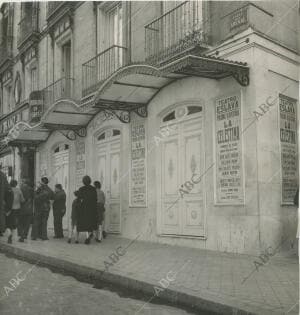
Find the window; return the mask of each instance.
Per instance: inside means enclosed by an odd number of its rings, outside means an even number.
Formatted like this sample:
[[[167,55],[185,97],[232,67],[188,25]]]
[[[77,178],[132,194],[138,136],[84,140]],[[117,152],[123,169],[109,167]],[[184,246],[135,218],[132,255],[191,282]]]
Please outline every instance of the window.
[[[122,15],[122,4],[118,4],[111,9],[106,12],[107,19],[107,33],[106,31],[107,37],[106,39],[107,43],[107,47],[112,47],[110,46],[117,45],[122,46],[123,44],[123,36]]]
[[[38,90],[37,83],[37,68],[35,67],[33,68],[31,68],[30,73],[30,78],[31,86],[30,90],[31,92],[34,91]]]
[[[11,112],[12,111],[11,102],[11,86],[9,85],[3,87],[3,114],[7,114]]]

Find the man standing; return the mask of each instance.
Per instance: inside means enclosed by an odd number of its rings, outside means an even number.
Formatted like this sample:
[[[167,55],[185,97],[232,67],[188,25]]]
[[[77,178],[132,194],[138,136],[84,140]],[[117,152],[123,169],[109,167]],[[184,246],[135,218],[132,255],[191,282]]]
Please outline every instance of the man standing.
[[[5,231],[5,195],[7,194],[10,189],[10,188],[7,181],[6,176],[1,170],[1,165],[0,168],[0,236],[3,236],[3,234]]]
[[[35,193],[34,200],[34,221],[31,238],[36,241],[37,237],[43,240],[48,240],[47,233],[47,221],[49,216],[50,208],[50,200],[54,200],[54,193],[48,186],[48,182],[49,182],[47,177],[42,177],[40,185],[37,189]]]
[[[22,207],[19,218],[19,223],[18,228],[20,237],[19,241],[24,243],[24,239],[27,239],[27,237],[32,220],[33,212],[33,188],[32,188],[28,179],[23,179],[23,181],[21,187],[20,187],[23,194],[24,200],[25,200],[22,206]]]

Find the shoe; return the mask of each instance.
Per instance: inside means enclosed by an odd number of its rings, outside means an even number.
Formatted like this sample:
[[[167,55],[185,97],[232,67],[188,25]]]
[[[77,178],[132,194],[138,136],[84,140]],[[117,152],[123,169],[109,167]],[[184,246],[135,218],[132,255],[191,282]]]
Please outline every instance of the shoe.
[[[101,243],[101,240],[97,238],[96,237],[96,242]]]
[[[68,242],[70,245],[71,243],[71,239],[69,237]]]
[[[19,240],[19,242],[24,242],[24,238],[20,237]]]
[[[85,244],[88,244],[86,245],[90,244],[90,238],[88,238],[85,240]]]
[[[42,238],[43,241],[48,240],[50,239],[47,237],[46,238]]]
[[[6,243],[11,244],[12,244],[12,236],[11,234],[8,238],[8,242]]]
[[[76,239],[75,244],[79,244],[79,240],[78,242]]]

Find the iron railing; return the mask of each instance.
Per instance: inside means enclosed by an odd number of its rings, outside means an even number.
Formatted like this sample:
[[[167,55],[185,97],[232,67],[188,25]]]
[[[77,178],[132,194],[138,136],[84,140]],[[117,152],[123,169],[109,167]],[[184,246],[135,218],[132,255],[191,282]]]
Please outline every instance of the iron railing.
[[[34,14],[30,15],[25,15],[25,17],[19,22],[18,31],[18,46],[19,46],[28,38],[33,34],[38,33],[38,18],[37,14]]]
[[[95,91],[104,80],[121,67],[127,64],[127,49],[121,46],[114,45],[99,54],[82,65],[82,95],[85,96]]]
[[[60,7],[66,2],[63,1],[51,1],[50,3],[50,0],[47,4],[47,19]]]
[[[12,58],[12,51],[9,46],[10,46],[8,38],[7,39],[7,40],[2,41],[0,44],[0,66],[6,62],[7,60]]]
[[[164,59],[169,58],[185,50],[196,46],[200,44],[208,44],[208,38],[203,29],[202,1],[186,1],[161,16],[145,26],[145,39],[146,47],[145,45],[146,60],[155,63],[159,62]]]
[[[66,99],[71,99],[73,98],[74,86],[74,79],[65,77],[56,81],[47,87],[43,90],[44,100],[45,110],[47,110],[52,104],[58,100],[68,98]]]

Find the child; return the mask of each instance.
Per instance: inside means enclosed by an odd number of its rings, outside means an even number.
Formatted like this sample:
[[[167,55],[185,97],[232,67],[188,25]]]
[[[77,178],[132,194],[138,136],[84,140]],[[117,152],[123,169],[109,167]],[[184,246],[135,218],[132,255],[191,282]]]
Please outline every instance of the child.
[[[19,227],[18,221],[20,214],[21,208],[21,204],[25,201],[21,190],[17,187],[17,183],[18,184],[16,180],[11,180],[10,187],[11,185],[12,193],[12,202],[11,209],[7,209],[9,210],[6,214],[6,227],[9,231],[8,242],[10,244],[12,243],[13,231],[14,230],[18,227]],[[22,242],[22,237],[20,239]],[[20,232],[19,228],[18,231]]]
[[[74,200],[72,204],[71,222],[71,231],[69,235],[68,243],[71,243],[72,235],[73,237],[73,232],[76,226],[76,238],[75,243],[77,244],[79,243],[78,239],[79,237],[79,233],[77,230],[77,226],[78,210],[80,206],[80,199],[78,198],[79,194],[78,191],[75,191],[74,194],[76,198]]]
[[[105,195],[103,191],[101,189],[101,184],[99,181],[95,181],[94,184],[95,189],[96,187],[97,197],[97,224],[98,226],[96,240],[97,242],[101,242],[102,238],[102,227],[104,218],[105,206],[104,208],[105,202]]]

